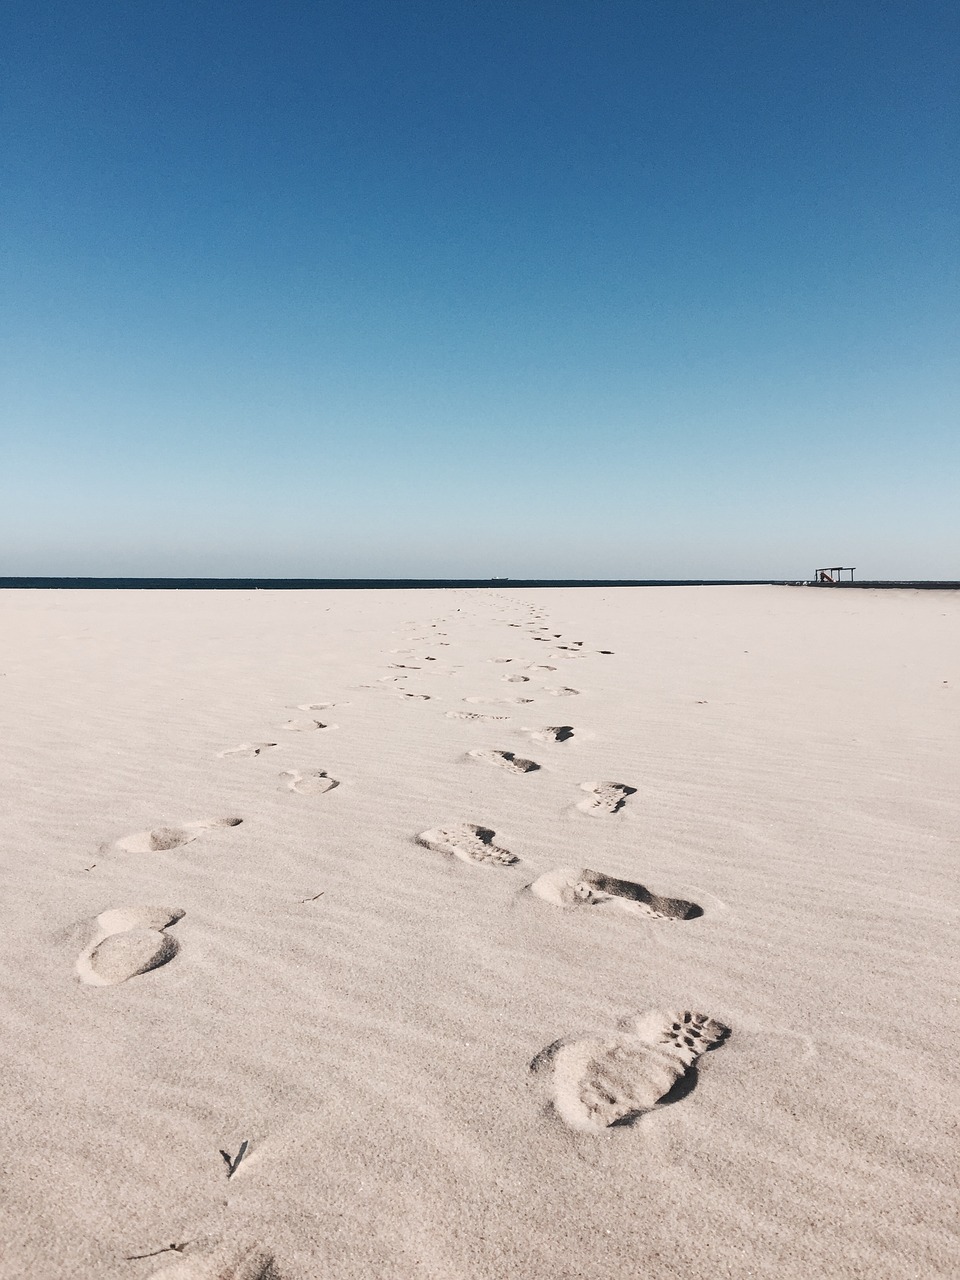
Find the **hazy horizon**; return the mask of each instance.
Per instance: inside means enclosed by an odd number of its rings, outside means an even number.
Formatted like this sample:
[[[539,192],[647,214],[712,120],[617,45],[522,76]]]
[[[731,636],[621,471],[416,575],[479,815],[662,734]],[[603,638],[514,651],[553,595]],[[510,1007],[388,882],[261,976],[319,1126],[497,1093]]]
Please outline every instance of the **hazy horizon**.
[[[436,3],[194,3],[142,9],[107,0],[92,12],[57,1],[41,10],[11,9],[0,20],[8,61],[2,156],[0,405],[8,428],[0,490],[0,574],[31,576],[698,578],[807,578],[820,563],[855,564],[861,578],[960,578],[957,156],[960,152],[960,11],[945,3],[742,5],[572,2],[458,6]]]

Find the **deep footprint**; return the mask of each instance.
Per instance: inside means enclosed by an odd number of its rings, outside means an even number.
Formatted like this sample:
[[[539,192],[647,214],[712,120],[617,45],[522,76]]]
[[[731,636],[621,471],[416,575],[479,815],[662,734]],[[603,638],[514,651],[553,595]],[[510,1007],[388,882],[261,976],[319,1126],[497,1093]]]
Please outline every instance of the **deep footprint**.
[[[339,780],[332,778],[324,770],[309,770],[302,772],[295,770],[281,772],[280,777],[286,780],[286,788],[298,794],[307,795],[324,794],[340,785]]]
[[[161,827],[123,837],[115,842],[114,847],[125,852],[138,853],[167,851],[180,847],[195,840],[207,831],[237,826],[244,821],[238,817],[223,818],[196,821],[180,827]]]
[[[94,922],[94,940],[80,956],[75,965],[77,975],[82,983],[96,986],[115,985],[159,967],[173,958],[179,950],[178,942],[164,931],[183,917],[184,911],[176,909],[144,906],[109,910],[99,915]]]
[[[589,793],[588,797],[578,803],[577,808],[586,813],[596,816],[607,816],[615,814],[621,810],[629,796],[636,793],[637,788],[619,783],[602,781],[594,783],[589,782],[581,784],[581,789]]]
[[[595,1134],[613,1125],[628,1125],[655,1108],[685,1082],[696,1084],[690,1069],[705,1052],[720,1045],[729,1033],[729,1028],[701,1013],[654,1010],[623,1023],[619,1035],[558,1041],[541,1052],[530,1066],[534,1073],[549,1073],[551,1100],[555,1111],[570,1128]]]
[[[553,905],[566,908],[609,904],[634,914],[657,919],[689,920],[701,917],[704,913],[702,908],[692,902],[654,894],[641,884],[620,879],[589,869],[558,868],[539,877],[530,887],[534,894]]]
[[[531,760],[516,756],[513,752],[502,750],[478,749],[468,752],[469,756],[473,759],[504,768],[511,772],[519,774],[529,773],[540,769],[540,765]]]
[[[494,844],[495,831],[478,825],[465,823],[426,831],[416,837],[417,843],[429,849],[454,856],[466,862],[496,865],[510,865],[518,861],[516,855]]]
[[[540,741],[561,743],[569,740],[575,736],[573,727],[568,725],[560,726],[547,726],[537,729],[525,730],[536,740]]]

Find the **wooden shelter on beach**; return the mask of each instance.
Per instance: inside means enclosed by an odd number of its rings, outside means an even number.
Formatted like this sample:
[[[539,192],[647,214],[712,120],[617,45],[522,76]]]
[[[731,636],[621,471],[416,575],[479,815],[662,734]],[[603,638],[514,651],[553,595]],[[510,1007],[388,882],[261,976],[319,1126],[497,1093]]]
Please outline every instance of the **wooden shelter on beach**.
[[[855,567],[845,567],[837,566],[833,567],[819,568],[815,571],[815,583],[825,585],[835,585],[843,581],[842,575],[846,573],[850,575],[848,581],[853,582],[854,578]]]

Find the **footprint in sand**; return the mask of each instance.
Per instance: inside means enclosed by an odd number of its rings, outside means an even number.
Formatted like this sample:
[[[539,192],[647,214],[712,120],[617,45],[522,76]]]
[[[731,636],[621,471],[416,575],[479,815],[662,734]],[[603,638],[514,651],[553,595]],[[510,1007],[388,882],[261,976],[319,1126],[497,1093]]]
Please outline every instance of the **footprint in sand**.
[[[689,901],[654,894],[641,884],[620,879],[589,869],[558,868],[539,877],[529,888],[538,897],[554,906],[569,908],[606,905],[648,918],[680,920],[690,920],[701,917],[704,913],[701,907]]]
[[[253,758],[278,747],[279,744],[272,742],[261,742],[259,743],[244,743],[234,748],[228,749],[217,753],[217,758],[225,758],[236,755],[242,758]]]
[[[308,770],[304,772],[296,770],[288,770],[281,773],[280,777],[285,780],[286,787],[293,792],[304,795],[314,795],[326,793],[340,785],[339,780],[332,778],[324,770]]]
[[[322,731],[336,729],[337,725],[310,718],[312,719],[292,719],[282,726],[284,730],[295,732],[307,732]]]
[[[510,717],[499,715],[494,715],[472,712],[448,711],[446,714],[447,718],[476,722],[500,722],[508,720]]]
[[[575,736],[573,727],[568,725],[548,726],[536,729],[524,729],[533,739],[538,741],[562,743],[569,740]]]
[[[514,705],[531,703],[535,700],[531,698],[514,697],[492,698],[477,696],[471,696],[463,698],[463,701],[472,704],[501,705]]]
[[[532,671],[539,672],[545,671],[550,672],[555,672],[558,668],[545,664],[532,664],[528,669]]]
[[[557,697],[564,696],[574,696],[578,695],[580,691],[578,689],[566,686],[550,687],[545,688],[545,692]]]
[[[577,808],[586,813],[596,816],[609,816],[619,812],[629,796],[636,793],[637,788],[619,783],[602,781],[581,783],[581,789],[589,793],[588,797],[578,803]]]
[[[306,702],[301,704],[297,704],[297,709],[303,711],[307,712],[328,710],[339,704],[331,702]]]
[[[236,826],[241,824],[243,820],[238,817],[225,817],[191,822],[179,827],[162,827],[125,836],[115,842],[113,847],[125,852],[135,853],[158,852],[175,849],[195,840],[208,831]]]
[[[494,865],[510,865],[517,862],[518,858],[506,849],[498,847],[493,842],[496,833],[491,829],[477,825],[464,823],[426,831],[416,837],[416,842],[429,849],[451,855],[469,863],[482,863]]]
[[[729,1028],[702,1013],[687,1011],[654,1010],[622,1022],[618,1034],[557,1041],[539,1053],[531,1064],[531,1071],[548,1079],[552,1106],[561,1119],[573,1129],[596,1134],[611,1126],[627,1126],[660,1104],[678,1100],[696,1085],[695,1063],[706,1051],[718,1047],[729,1034]]]
[[[279,1280],[274,1264],[273,1254],[258,1243],[237,1245],[230,1243],[219,1242],[213,1246],[198,1250],[193,1250],[151,1275],[150,1280]]]
[[[469,752],[469,756],[473,759],[504,768],[511,772],[519,774],[529,773],[540,769],[540,765],[531,760],[522,758],[509,751],[501,750],[475,749]]]
[[[511,675],[503,677],[504,681],[514,683],[524,683],[530,681],[530,677],[523,675]]]
[[[159,907],[140,906],[108,910],[98,915],[93,923],[94,939],[77,960],[75,968],[80,981],[88,985],[115,985],[165,964],[178,953],[178,942],[165,931],[185,915],[182,910]]]
[[[402,690],[395,690],[400,697],[411,700],[431,700],[431,695],[420,693],[406,692]]]

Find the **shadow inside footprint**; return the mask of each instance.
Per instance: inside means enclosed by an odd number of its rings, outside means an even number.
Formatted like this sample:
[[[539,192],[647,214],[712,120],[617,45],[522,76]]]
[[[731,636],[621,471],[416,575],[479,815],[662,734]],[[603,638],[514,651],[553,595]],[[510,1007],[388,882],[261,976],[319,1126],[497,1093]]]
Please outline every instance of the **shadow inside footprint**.
[[[494,844],[495,831],[475,824],[462,823],[443,828],[432,829],[416,836],[416,843],[429,849],[454,856],[465,862],[499,865],[510,865],[518,861],[517,857],[509,851]]]
[[[542,728],[526,730],[534,739],[541,741],[562,743],[574,737],[574,730],[572,726],[565,725],[561,726],[546,726]]]
[[[560,868],[540,876],[529,888],[536,896],[553,905],[566,908],[609,904],[646,917],[686,921],[700,918],[704,913],[700,906],[692,902],[653,893],[642,884],[618,878],[590,869]]]
[[[468,753],[472,759],[504,768],[513,773],[523,774],[539,770],[541,766],[534,761],[520,757],[511,751],[500,750],[476,749]]]
[[[597,816],[608,816],[620,812],[628,797],[636,793],[637,788],[625,784],[605,781],[583,783],[580,788],[589,793],[587,798],[579,802],[577,806],[581,811]]]
[[[184,911],[159,907],[136,907],[110,910],[100,914],[94,922],[94,940],[76,961],[76,973],[82,983],[96,986],[115,985],[164,965],[176,955],[179,949],[178,942],[165,931],[183,917]]]
[[[655,1010],[624,1021],[617,1034],[556,1041],[536,1056],[530,1070],[549,1080],[551,1105],[558,1116],[572,1129],[595,1133],[610,1127],[628,1127],[652,1110],[687,1098],[697,1084],[695,1065],[705,1052],[720,1046],[729,1034],[729,1028],[704,1014],[688,1011]]]

